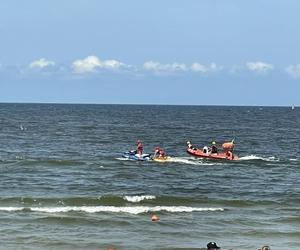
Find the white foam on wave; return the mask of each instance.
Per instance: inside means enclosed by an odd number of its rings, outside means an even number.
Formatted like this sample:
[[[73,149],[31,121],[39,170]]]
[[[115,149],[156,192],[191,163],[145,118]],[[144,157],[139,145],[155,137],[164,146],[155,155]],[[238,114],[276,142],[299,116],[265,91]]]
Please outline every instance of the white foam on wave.
[[[279,161],[279,159],[274,157],[275,156],[267,157],[263,157],[254,155],[250,155],[248,156],[240,157],[239,160],[256,160],[271,161],[275,161],[275,162]]]
[[[297,161],[299,160],[295,158],[291,158],[291,159],[288,160],[290,161]]]
[[[144,200],[151,200],[156,199],[156,197],[152,195],[143,195],[139,196],[124,196],[123,199],[128,201],[131,202],[136,203],[140,202]]]
[[[64,207],[0,207],[0,211],[8,211],[6,212],[16,211],[29,210],[33,212],[56,213],[76,212],[95,213],[105,212],[112,213],[121,213],[138,214],[152,212],[157,212],[164,211],[174,213],[178,213],[187,212],[185,213],[194,212],[203,212],[210,211],[208,212],[221,211],[225,210],[222,208],[201,208],[197,207],[175,206],[156,206],[152,207],[144,206],[120,207],[114,206],[66,206]]]
[[[1,206],[0,211],[5,211],[9,212],[14,211],[21,211],[25,209],[24,207],[2,207]]]

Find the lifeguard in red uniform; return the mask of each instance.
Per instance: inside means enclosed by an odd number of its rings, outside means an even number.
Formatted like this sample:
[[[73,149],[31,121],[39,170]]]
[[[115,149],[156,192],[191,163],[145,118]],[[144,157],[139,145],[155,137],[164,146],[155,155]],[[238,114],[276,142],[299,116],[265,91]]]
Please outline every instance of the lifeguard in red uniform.
[[[141,141],[141,140],[138,139],[137,142],[137,151],[136,149],[137,153],[137,155],[138,153],[141,157],[143,153],[143,145]]]

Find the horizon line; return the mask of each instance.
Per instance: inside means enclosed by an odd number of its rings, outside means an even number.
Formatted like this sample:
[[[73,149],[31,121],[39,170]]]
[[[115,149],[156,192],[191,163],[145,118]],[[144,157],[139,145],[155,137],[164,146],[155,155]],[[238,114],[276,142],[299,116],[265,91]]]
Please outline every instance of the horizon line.
[[[155,103],[157,104],[149,103],[91,103],[85,102],[87,103],[81,102],[83,103],[75,102],[1,102],[0,100],[0,105],[5,104],[32,104],[49,105],[49,104],[56,105],[117,105],[138,106],[195,106],[224,107],[284,107],[291,108],[289,107],[296,108],[300,106],[294,105],[255,105],[249,104],[245,105],[239,104],[165,104]]]

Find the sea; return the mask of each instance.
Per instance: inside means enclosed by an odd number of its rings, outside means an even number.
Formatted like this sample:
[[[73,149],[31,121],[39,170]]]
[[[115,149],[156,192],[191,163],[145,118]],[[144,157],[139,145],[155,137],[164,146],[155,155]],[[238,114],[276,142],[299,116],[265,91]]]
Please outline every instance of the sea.
[[[106,249],[111,246],[117,249],[149,249],[162,250],[205,249],[208,242],[216,242],[222,249],[247,250],[256,250],[264,245],[269,245],[273,249],[300,250],[300,108],[282,107],[193,106],[125,105],[33,104],[9,104],[1,103],[0,111],[0,249],[71,249]],[[226,161],[195,158],[186,153],[186,141],[190,140],[194,145],[201,148],[215,140],[220,150],[222,142],[235,140],[235,152],[240,158],[236,161]],[[124,151],[135,149],[137,138],[142,141],[145,153],[153,153],[155,146],[162,147],[171,158],[170,162],[146,162],[126,160],[122,156]],[[161,218],[156,223],[150,220],[154,214]]]

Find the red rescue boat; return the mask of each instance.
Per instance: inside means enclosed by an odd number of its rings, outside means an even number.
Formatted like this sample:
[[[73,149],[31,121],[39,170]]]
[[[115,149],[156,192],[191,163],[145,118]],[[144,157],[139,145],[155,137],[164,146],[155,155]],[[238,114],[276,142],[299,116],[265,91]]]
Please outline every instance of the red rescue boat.
[[[238,156],[233,154],[233,149],[234,145],[233,141],[231,142],[227,142],[222,145],[224,151],[216,153],[211,153],[208,147],[205,146],[203,149],[196,148],[189,142],[187,142],[188,147],[187,149],[187,153],[196,157],[205,158],[215,159],[226,160],[238,160]]]

